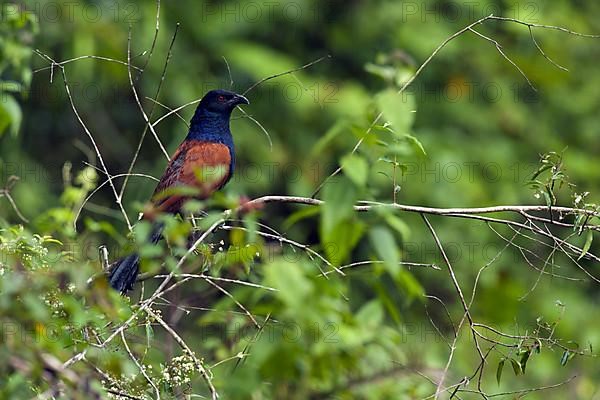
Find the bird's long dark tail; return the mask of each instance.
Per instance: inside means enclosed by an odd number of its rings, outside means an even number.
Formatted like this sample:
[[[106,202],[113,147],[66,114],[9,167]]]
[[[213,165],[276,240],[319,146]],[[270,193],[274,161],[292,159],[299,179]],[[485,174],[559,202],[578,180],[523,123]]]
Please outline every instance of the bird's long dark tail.
[[[138,254],[134,253],[115,262],[110,270],[108,278],[111,286],[116,290],[122,293],[125,293],[133,288],[139,272],[139,265],[140,259]],[[153,225],[150,237],[150,243],[157,244],[161,237],[164,225],[157,222],[153,224]]]

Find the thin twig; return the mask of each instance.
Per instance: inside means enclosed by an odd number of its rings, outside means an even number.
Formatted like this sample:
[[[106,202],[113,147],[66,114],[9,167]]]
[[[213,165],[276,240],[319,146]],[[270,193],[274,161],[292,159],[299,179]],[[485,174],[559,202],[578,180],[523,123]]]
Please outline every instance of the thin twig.
[[[261,79],[252,85],[241,94],[245,95],[263,83],[269,80],[279,77],[297,72],[310,67],[326,59],[331,58],[331,55],[326,55],[297,68],[283,72],[271,75]]]
[[[151,385],[155,392],[157,400],[160,400],[161,396],[160,397],[160,392],[157,386],[147,374],[144,367],[140,363],[132,352],[129,346],[125,337],[124,331],[121,331],[121,339],[128,354],[130,358],[138,368],[145,379]]]
[[[14,186],[16,182],[18,182],[20,178],[13,175],[8,177],[7,181],[3,189],[0,189],[0,198],[5,197],[17,215],[23,222],[28,223],[29,221],[21,212],[13,198],[11,194],[11,191]]]
[[[141,150],[142,145],[149,127],[150,128],[156,139],[159,145],[166,155],[167,160],[171,160],[169,156],[155,133],[152,125],[149,121],[152,117],[154,113],[156,105],[156,101],[159,97],[162,86],[164,82],[167,70],[172,53],[172,50],[180,24],[177,22],[175,30],[170,43],[158,86],[153,99],[156,100],[152,104],[148,117],[144,116],[146,122],[132,160],[128,168],[127,174],[131,174]],[[140,108],[143,113],[143,109],[139,100],[133,83],[130,77],[130,83],[132,90]],[[123,196],[128,180],[129,175],[126,175],[120,191],[120,196]],[[158,15],[157,18],[157,29],[156,33],[158,33]],[[128,55],[131,49],[128,46]],[[160,7],[160,1],[158,1],[158,7]]]
[[[453,284],[463,307],[464,314],[457,330],[458,332],[464,321],[465,317],[468,319],[472,331],[475,330],[472,328],[474,322],[469,311],[469,307],[466,302],[453,268],[449,260],[438,236],[433,227],[425,215],[421,214],[422,217],[426,225],[434,239],[446,265]],[[454,351],[455,345],[454,343],[451,348],[450,356],[446,365],[444,373],[440,379],[436,392],[436,398],[438,397],[442,390],[444,379],[450,365]],[[475,333],[472,332],[475,344],[481,359],[485,361],[485,358],[480,347]],[[455,343],[458,337],[455,337]]]
[[[397,92],[398,96],[405,91],[408,86],[410,86],[423,70],[444,47],[450,42],[468,31],[474,32],[485,39],[493,42],[501,55],[516,67],[534,89],[535,88],[521,69],[504,54],[496,41],[481,34],[473,30],[474,27],[483,23],[489,20],[496,20],[515,23],[524,25],[530,28],[538,28],[555,30],[577,36],[591,38],[600,38],[600,35],[586,34],[579,33],[563,27],[525,22],[515,18],[501,17],[490,14],[466,26],[444,40],[419,67],[415,72],[400,88]],[[380,112],[374,119],[364,134],[358,141],[352,150],[352,154],[355,153],[383,116],[383,112]],[[314,198],[328,181],[342,171],[342,167],[340,165],[336,170],[322,181],[312,193],[311,198]],[[548,59],[544,52],[538,47],[543,56]]]
[[[140,68],[138,76],[136,78],[136,82],[141,78],[147,67],[151,59],[156,45],[159,32],[160,28],[160,0],[156,0],[157,3],[156,8],[155,26],[155,30],[152,42],[148,56],[145,61],[143,66]]]
[[[103,157],[99,149],[91,132],[86,125],[78,111],[71,93],[64,66],[58,64],[50,57],[42,52],[36,51],[36,53],[45,58],[52,63],[52,66],[57,66],[61,72],[65,89],[71,108],[80,124],[86,133],[92,144],[97,157],[100,162],[102,169],[102,171],[109,180],[109,183],[115,197],[115,201],[120,209],[129,230],[132,231],[132,226],[128,216],[122,204],[121,197],[119,196],[115,186],[112,181],[110,172],[109,173]]]
[[[528,28],[532,41],[538,50],[542,55],[547,60],[552,64],[558,68],[566,72],[570,72],[567,68],[560,65],[554,61],[548,56],[546,54],[538,43],[533,33],[532,26],[528,26]]]
[[[480,33],[472,28],[469,28],[469,31],[473,32],[478,36],[494,44],[497,50],[502,56],[504,58],[512,65],[517,69],[519,73],[523,76],[531,88],[535,91],[537,91],[536,87],[532,83],[522,69],[511,59],[506,55],[502,49],[502,46],[495,40],[491,38]]]
[[[133,79],[132,72],[130,67],[128,67],[128,75],[130,86],[139,109],[147,125],[150,129],[156,141],[166,158],[170,161],[170,157],[164,146],[160,140],[153,126],[150,122],[149,118],[144,109],[139,98],[137,91],[134,84]],[[127,58],[129,65],[131,62],[131,27],[128,34],[127,49]]]
[[[208,385],[213,400],[217,400],[219,397],[218,393],[212,382],[212,376],[204,366],[202,361],[197,358],[194,353],[183,339],[178,335],[176,331],[171,328],[161,317],[150,308],[147,308],[145,311],[152,317],[158,321],[159,323],[174,339],[184,350],[184,351],[194,362],[195,366],[204,378]]]

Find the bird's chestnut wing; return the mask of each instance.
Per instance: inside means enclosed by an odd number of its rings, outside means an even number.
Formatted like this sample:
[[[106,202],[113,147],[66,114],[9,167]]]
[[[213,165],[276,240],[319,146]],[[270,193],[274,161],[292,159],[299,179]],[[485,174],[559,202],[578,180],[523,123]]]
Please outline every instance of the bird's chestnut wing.
[[[168,189],[183,185],[195,187],[199,189],[198,195],[193,197],[203,199],[209,197],[213,192],[223,187],[230,177],[231,154],[229,149],[225,144],[190,140],[186,140],[178,149],[169,163],[154,192],[153,197],[156,197],[155,204],[160,205],[168,199]]]

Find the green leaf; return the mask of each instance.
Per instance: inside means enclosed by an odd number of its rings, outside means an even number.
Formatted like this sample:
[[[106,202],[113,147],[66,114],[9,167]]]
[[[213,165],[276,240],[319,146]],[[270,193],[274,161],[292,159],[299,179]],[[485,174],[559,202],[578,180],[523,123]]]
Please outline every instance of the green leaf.
[[[553,205],[552,194],[552,193],[549,188],[546,188],[546,190],[542,191],[543,196],[545,200],[547,206],[550,207]]]
[[[322,236],[327,236],[331,233],[338,223],[352,216],[354,212],[353,207],[357,197],[355,186],[350,183],[346,177],[336,177],[323,188],[323,197],[324,203],[321,208],[321,226]]]
[[[578,261],[585,256],[585,255],[589,250],[592,244],[593,238],[593,232],[590,228],[587,233],[587,235],[585,243],[582,249],[581,253],[578,258]]]
[[[564,351],[561,357],[560,362],[561,366],[565,366],[567,364],[569,355],[569,351]]]
[[[410,238],[410,234],[411,232],[410,228],[406,222],[400,218],[390,213],[389,213],[384,216],[384,218],[387,224],[401,235],[402,239],[406,241]]]
[[[391,125],[395,132],[399,134],[408,134],[414,121],[415,100],[413,95],[406,92],[399,94],[398,95],[394,89],[387,89],[376,96],[377,105],[384,117]]]
[[[522,351],[520,362],[521,369],[523,374],[525,374],[526,366],[527,362],[529,359],[531,352],[531,350],[527,350],[523,352]]]
[[[422,286],[419,282],[410,271],[401,267],[395,277],[395,281],[406,291],[409,298],[418,298],[422,299],[425,293],[425,291]]]
[[[362,157],[358,155],[354,154],[348,154],[342,158],[341,163],[341,167],[343,168],[344,174],[350,178],[357,186],[361,187],[366,185],[368,173],[368,164],[366,160]]]
[[[206,230],[208,229],[218,221],[223,218],[223,214],[218,212],[209,212],[206,216],[202,218],[198,224],[198,227],[202,230]]]
[[[395,215],[393,210],[388,207],[376,207],[372,210],[379,216],[395,231],[400,235],[402,240],[406,241],[410,239],[411,230],[404,220]]]
[[[335,265],[341,265],[351,251],[362,236],[367,226],[362,222],[358,220],[346,220],[337,224],[333,230],[327,233],[327,235],[322,238],[321,243],[328,260]]]
[[[405,134],[404,136],[407,140],[413,149],[413,150],[417,155],[422,156],[427,156],[427,154],[422,144],[416,137],[409,134]]]
[[[565,366],[567,364],[570,359],[574,357],[575,353],[572,352],[568,350],[565,350],[562,355],[560,361],[561,366]]]
[[[357,187],[345,176],[335,177],[335,178],[324,187],[323,192],[323,196],[324,204],[320,207],[321,211],[320,236],[321,245],[329,261],[335,265],[340,265],[358,241],[363,234],[365,229],[365,224],[356,219],[353,207],[357,198]]]
[[[160,246],[153,244],[144,244],[138,248],[138,253],[141,258],[153,258],[161,256],[163,253],[163,248]]]
[[[151,323],[146,323],[145,326],[146,335],[147,343],[150,343],[154,338],[154,331]]]
[[[587,216],[584,214],[578,214],[575,218],[573,225],[574,225],[573,228],[574,232],[580,232],[582,229],[582,225],[585,220],[586,222]]]
[[[316,142],[312,149],[310,153],[310,157],[313,157],[323,152],[326,147],[341,133],[348,128],[348,123],[344,120],[338,120],[333,126],[329,128],[325,134]]]
[[[532,181],[537,179],[543,172],[552,168],[552,165],[548,164],[545,164],[541,166],[540,167],[534,174],[531,178]]]
[[[85,218],[84,221],[86,228],[93,232],[103,232],[115,238],[119,236],[119,233],[111,223],[104,221],[96,221],[90,218]]]
[[[265,275],[265,284],[278,290],[275,295],[285,303],[293,307],[299,307],[306,302],[306,298],[313,292],[313,286],[310,280],[306,277],[301,268],[301,263],[282,260],[277,260],[264,267]]]
[[[383,320],[384,314],[382,307],[380,302],[376,300],[372,300],[364,305],[358,311],[356,315],[356,320],[359,325],[368,329],[373,329],[379,326]]]
[[[256,243],[258,238],[258,234],[259,228],[256,213],[251,213],[244,216],[243,221],[244,225],[246,229],[246,237],[245,239],[246,243]]]
[[[306,218],[309,218],[318,215],[320,211],[320,208],[316,206],[308,206],[310,207],[305,207],[298,210],[293,213],[282,223],[284,230],[287,230],[294,226],[296,223]]]
[[[520,375],[521,371],[521,367],[518,361],[513,358],[510,358],[511,365],[513,369],[515,376],[516,376]]]
[[[136,242],[141,244],[146,242],[150,235],[152,227],[152,225],[149,221],[145,220],[141,220],[138,224],[137,223],[133,231],[134,236]]]
[[[365,66],[365,70],[370,73],[374,75],[382,78],[387,81],[391,81],[395,78],[396,74],[396,68],[391,66],[383,65],[379,65],[371,63],[367,63]]]
[[[497,370],[496,373],[496,377],[498,385],[500,384],[501,379],[504,366],[505,362],[506,359],[502,359],[498,364]]]
[[[20,107],[14,97],[6,93],[0,92],[0,138],[9,126],[11,133],[14,137],[17,135],[21,125],[22,119],[22,112]]]
[[[400,260],[399,251],[394,236],[389,230],[389,229],[383,226],[374,226],[369,233],[370,239],[376,253],[384,262],[386,267],[392,276],[396,276],[400,268]]]

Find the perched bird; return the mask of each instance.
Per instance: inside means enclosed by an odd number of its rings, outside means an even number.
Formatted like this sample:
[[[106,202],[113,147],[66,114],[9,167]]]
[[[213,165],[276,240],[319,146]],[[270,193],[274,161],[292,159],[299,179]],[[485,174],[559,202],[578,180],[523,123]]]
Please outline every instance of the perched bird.
[[[151,199],[153,210],[176,214],[180,213],[183,205],[189,198],[205,199],[225,185],[231,178],[235,165],[234,143],[230,129],[230,119],[233,109],[240,104],[250,104],[244,96],[225,90],[214,90],[207,93],[200,102],[192,118],[188,134],[184,140],[176,150],[158,184]],[[109,274],[109,281],[111,286],[123,294],[132,288],[139,272],[139,254],[132,254],[112,264]],[[157,243],[161,238],[163,227],[160,222],[154,222],[150,238],[151,243]],[[196,188],[196,195],[177,193],[176,187],[189,186]],[[143,218],[152,219],[147,212]]]

